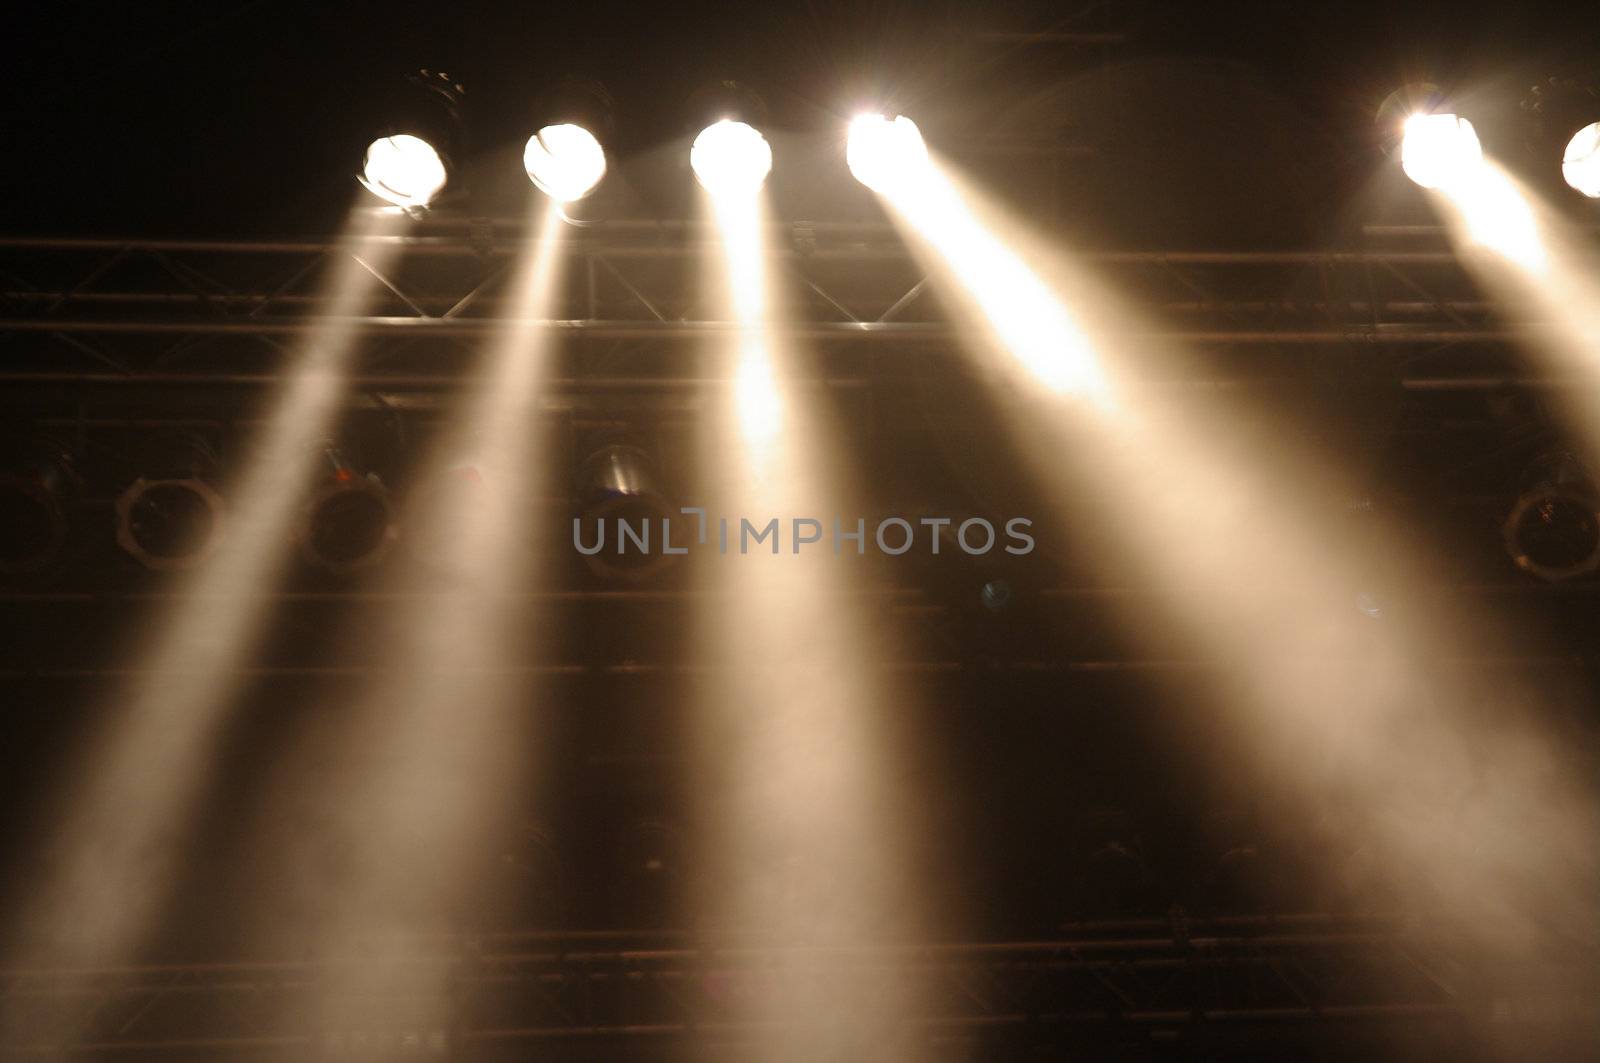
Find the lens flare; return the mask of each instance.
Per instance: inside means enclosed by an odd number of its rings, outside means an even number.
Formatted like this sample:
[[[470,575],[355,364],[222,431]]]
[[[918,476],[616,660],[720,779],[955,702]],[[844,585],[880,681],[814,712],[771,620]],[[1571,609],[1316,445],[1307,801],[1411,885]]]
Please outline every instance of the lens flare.
[[[588,196],[599,184],[607,169],[605,152],[599,141],[590,131],[579,125],[566,123],[543,127],[528,141],[524,155],[525,170],[536,187],[558,203],[570,203]]]
[[[1563,177],[1568,185],[1588,198],[1600,198],[1600,121],[1583,127],[1570,139],[1564,150],[1562,169]]]
[[[1401,168],[1413,182],[1426,189],[1438,189],[1469,174],[1482,160],[1482,149],[1475,130],[1470,121],[1453,114],[1416,114],[1407,119],[1404,125],[1401,152]]]
[[[433,146],[421,138],[406,133],[376,140],[367,148],[361,182],[369,191],[390,203],[403,208],[426,207],[445,185],[448,177],[443,160]]]
[[[863,185],[882,194],[895,181],[908,179],[929,164],[927,150],[919,129],[911,119],[901,115],[892,119],[880,114],[863,114],[854,119],[849,128],[846,157],[851,172]]]
[[[771,169],[772,155],[769,144],[761,133],[746,123],[724,119],[705,128],[696,138],[691,148],[690,161],[699,183],[715,196],[734,195],[751,195],[760,189]]]

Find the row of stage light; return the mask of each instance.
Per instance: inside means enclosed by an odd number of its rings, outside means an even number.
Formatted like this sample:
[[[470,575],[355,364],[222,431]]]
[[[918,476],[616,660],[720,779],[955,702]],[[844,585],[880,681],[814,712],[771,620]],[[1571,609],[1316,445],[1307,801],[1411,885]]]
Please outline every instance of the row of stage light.
[[[291,533],[306,564],[333,575],[353,575],[377,567],[398,543],[415,559],[447,571],[451,544],[411,529],[407,516],[436,510],[481,511],[490,505],[489,495],[502,487],[469,455],[423,477],[406,490],[397,491],[335,443],[315,448],[319,471]],[[170,448],[178,458],[155,464],[121,491],[114,504],[116,546],[146,569],[175,572],[203,566],[226,537],[231,519],[228,492],[208,446],[187,439]],[[8,455],[0,459],[0,577],[25,577],[62,568],[85,493],[74,454],[53,441],[39,440],[27,456]],[[656,525],[675,514],[661,488],[655,459],[637,446],[613,442],[596,445],[578,465],[572,482],[571,511],[586,527],[625,513],[631,525]],[[618,549],[584,557],[591,570],[603,577],[642,578],[673,558],[641,549],[632,553]],[[506,503],[533,511],[534,499],[507,499]]]
[[[411,96],[366,148],[359,180],[369,191],[399,208],[422,209],[434,201],[451,183],[460,141],[462,88],[446,76],[425,71],[410,79]],[[609,100],[598,86],[573,83],[552,94],[543,123],[527,142],[523,155],[524,170],[536,187],[558,203],[574,203],[598,188],[608,169],[606,145],[611,124]],[[697,107],[707,121],[692,143],[689,162],[699,182],[710,191],[759,187],[772,168],[772,150],[759,128],[764,109],[756,95],[733,83],[723,83],[700,95]],[[1396,93],[1400,114],[1388,103],[1380,114],[1385,138],[1398,137],[1401,166],[1411,179],[1425,188],[1436,188],[1446,176],[1482,153],[1472,122],[1452,112],[1437,91]],[[1588,198],[1600,198],[1600,95],[1564,84],[1535,98],[1545,139],[1562,145],[1561,174],[1569,186]],[[863,177],[856,160],[875,149],[859,146],[861,140],[881,135],[882,115],[857,118],[851,125],[847,154],[853,174]]]
[[[406,515],[439,507],[481,510],[494,487],[471,459],[451,464],[397,496],[377,473],[363,469],[335,445],[317,448],[321,473],[301,511],[293,535],[305,562],[337,577],[360,574],[382,563],[398,542],[414,558],[447,571],[448,543],[433,542],[433,536],[409,533]],[[1600,491],[1575,455],[1559,449],[1539,456],[1527,467],[1524,489],[1509,509],[1502,525],[1503,547],[1516,567],[1552,583],[1582,577],[1600,569]],[[204,564],[227,533],[229,510],[216,470],[203,460],[204,447],[187,469],[138,476],[115,502],[115,544],[144,568],[162,571],[188,570]],[[63,565],[80,490],[74,458],[60,448],[48,448],[0,473],[0,516],[7,528],[0,540],[0,577],[16,578],[53,571]],[[636,446],[607,442],[578,464],[569,509],[586,530],[621,517],[633,528],[654,527],[677,512],[660,481],[657,461]],[[652,575],[673,559],[667,554],[625,550],[619,532],[612,549],[584,555],[590,570],[604,578],[641,579]],[[531,511],[532,499],[506,501]]]

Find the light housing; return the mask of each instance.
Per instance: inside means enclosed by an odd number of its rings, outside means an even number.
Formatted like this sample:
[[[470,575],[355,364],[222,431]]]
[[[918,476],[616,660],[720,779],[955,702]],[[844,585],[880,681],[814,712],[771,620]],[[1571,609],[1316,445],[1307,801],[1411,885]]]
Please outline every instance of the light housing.
[[[883,114],[859,114],[849,125],[846,149],[846,160],[852,175],[865,186],[875,191],[884,191],[898,179],[927,165],[928,153],[920,131],[912,120],[902,114],[891,118]]]
[[[1562,175],[1567,184],[1587,198],[1600,199],[1600,122],[1595,122],[1581,128],[1570,138],[1563,152]]]
[[[423,70],[406,78],[384,101],[382,115],[365,149],[358,180],[369,192],[398,207],[410,210],[424,209],[436,200],[453,178],[462,140],[462,110],[464,88],[445,74]]]
[[[1479,165],[1482,160],[1481,144],[1471,121],[1452,113],[1426,113],[1419,112],[1405,119],[1400,148],[1401,167],[1409,179],[1424,189],[1437,189]]]
[[[697,130],[690,152],[690,164],[698,182],[715,196],[755,195],[772,169],[772,150],[760,128],[765,124],[767,113],[763,101],[751,89],[731,81],[721,81],[697,93],[690,103]]]
[[[220,541],[224,529],[225,504],[215,488],[216,454],[206,439],[187,433],[160,437],[148,442],[138,460],[139,477],[123,491],[116,502],[117,544],[144,567],[155,570],[173,570],[194,567],[209,557]]]
[[[213,552],[222,534],[224,511],[222,499],[206,481],[198,478],[148,479],[141,477],[128,487],[117,500],[118,545],[144,567],[156,570],[185,569],[201,564]]]
[[[32,441],[10,460],[0,472],[0,575],[18,575],[38,572],[50,566],[60,554],[68,538],[69,529],[68,506],[79,492],[80,485],[70,453],[46,441]]]
[[[674,561],[677,555],[666,554],[661,540],[664,522],[677,522],[679,515],[668,503],[654,464],[644,450],[628,443],[608,442],[589,453],[577,470],[575,499],[584,528],[593,529],[597,522],[603,522],[607,538],[603,549],[584,557],[591,570],[606,580],[639,582],[655,576]],[[648,525],[650,550],[641,552],[630,544],[626,549],[619,549],[618,521],[637,529]],[[674,536],[687,534],[675,529]],[[684,546],[681,538],[675,545]]]
[[[599,83],[567,79],[546,92],[536,114],[533,133],[525,147],[523,159],[525,171],[536,187],[556,202],[568,205],[591,195],[607,172],[607,146],[613,135],[612,100]]]
[[[1600,88],[1592,82],[1552,77],[1533,86],[1520,105],[1529,117],[1526,129],[1528,150],[1536,158],[1559,162],[1559,173],[1568,187],[1591,199],[1600,198]]]
[[[1584,576],[1600,568],[1600,492],[1580,462],[1568,453],[1548,455],[1533,463],[1525,480],[1527,485],[1507,515],[1503,530],[1506,549],[1514,564],[1522,570],[1552,583]]]
[[[382,561],[398,535],[389,491],[375,473],[358,471],[337,448],[324,449],[324,471],[303,512],[298,534],[303,555],[312,565],[336,574],[347,574],[371,567]]]

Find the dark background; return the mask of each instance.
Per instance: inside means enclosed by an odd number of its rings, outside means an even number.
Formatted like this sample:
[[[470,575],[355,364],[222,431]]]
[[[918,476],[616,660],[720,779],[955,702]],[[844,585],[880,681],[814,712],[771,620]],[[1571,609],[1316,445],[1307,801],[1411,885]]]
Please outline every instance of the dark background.
[[[771,188],[784,219],[877,219],[877,206],[844,172],[839,128],[861,101],[885,97],[1023,213],[1085,248],[1306,248],[1344,245],[1369,221],[1431,221],[1426,203],[1386,164],[1374,117],[1391,91],[1424,79],[1459,95],[1491,150],[1548,186],[1548,159],[1523,152],[1517,105],[1538,79],[1600,73],[1600,20],[1590,4],[1437,3],[727,4],[304,3],[44,4],[11,15],[0,43],[0,234],[211,236],[332,234],[361,193],[352,179],[385,87],[419,66],[445,70],[467,85],[471,144],[455,210],[491,216],[519,215],[529,192],[517,162],[539,89],[564,74],[600,78],[616,98],[615,172],[601,195],[610,216],[681,217],[691,211],[689,95],[711,79],[739,78],[765,96],[777,158]],[[943,567],[893,573],[944,611],[910,636],[919,652],[961,661],[960,674],[919,683],[931,799],[918,817],[936,846],[928,886],[974,936],[1047,935],[1072,919],[1139,914],[1383,909],[1396,899],[1390,868],[1327,819],[1285,826],[1268,813],[1254,770],[1193,755],[1215,743],[1207,697],[1182,675],[1027,674],[1002,662],[1054,653],[1094,661],[1136,655],[1112,615],[1128,604],[1065,609],[1036,600],[1029,590],[1122,583],[1067,543],[1046,537],[1035,565],[1003,574],[1023,592],[1019,607],[998,618],[975,606],[972,591],[995,573]],[[481,857],[502,907],[457,914],[470,927],[655,928],[676,919],[676,895],[693,876],[671,825],[693,780],[682,764],[684,689],[641,677],[595,687],[558,683],[539,691],[555,761],[538,811],[508,806]],[[1335,441],[1382,510],[1444,545],[1461,579],[1513,587],[1490,605],[1561,663],[1529,675],[1548,694],[1552,725],[1595,743],[1593,583],[1546,597],[1509,568],[1495,523],[1523,460],[1551,441],[1550,422],[1526,395],[1457,398],[1422,415],[1365,394],[1394,375],[1352,358],[1336,372],[1306,360],[1287,370],[1301,389],[1327,389],[1297,428],[1314,442]],[[263,681],[242,696],[190,867],[151,957],[186,960],[234,954],[242,899],[289,953],[306,952],[309,899],[282,888],[264,838],[318,833],[316,808],[259,805],[259,786],[343,691],[336,683]],[[993,475],[1007,464],[996,424],[959,389],[927,401],[971,419],[956,443],[921,423],[884,448],[865,407],[842,408],[866,478],[896,502],[1034,513],[1043,501]],[[7,679],[2,866],[19,866],[47,837],[57,773],[103,712],[94,683]],[[8,670],[113,659],[143,614],[109,606],[84,612],[7,602]],[[691,609],[572,613],[563,649],[587,660],[671,659]],[[285,608],[261,661],[363,664],[342,639],[363,607]],[[160,587],[160,579],[103,557],[53,576],[52,587],[96,592]],[[136,470],[133,446],[102,442],[97,513]],[[7,394],[5,410],[19,422],[75,401],[63,392]],[[1022,166],[996,146],[1021,141],[1082,152]],[[400,464],[387,419],[370,413],[373,465]],[[1461,493],[1492,497],[1487,510],[1431,504]],[[1043,31],[1095,37],[1029,44],[1005,35]],[[1566,194],[1559,202],[1592,221],[1595,207]],[[329,585],[297,572],[297,588]],[[919,418],[919,392],[901,398]]]
[[[1476,121],[1519,101],[1535,79],[1592,71],[1597,29],[1584,4],[1414,3],[1003,3],[585,4],[399,3],[52,4],[13,13],[4,39],[0,129],[8,160],[0,227],[12,232],[300,233],[328,231],[341,216],[377,95],[401,73],[423,67],[446,70],[468,86],[474,159],[520,147],[536,89],[568,73],[601,79],[617,97],[617,151],[646,213],[676,213],[681,175],[655,173],[645,163],[690,132],[689,95],[713,78],[743,79],[767,98],[774,136],[830,136],[863,99],[884,95],[920,120],[941,149],[1008,132],[1060,135],[1111,157],[1075,190],[1075,214],[1113,217],[1120,245],[1302,238],[1326,231],[1371,176],[1372,120],[1387,94],[1420,79],[1477,96]],[[813,172],[798,150],[785,162],[781,144],[775,189],[806,217],[850,211],[866,201],[845,184],[807,200],[794,174]],[[509,162],[474,181],[472,208],[489,212],[516,202],[521,176]],[[1036,31],[1119,35],[1115,44],[1026,45],[992,35]]]

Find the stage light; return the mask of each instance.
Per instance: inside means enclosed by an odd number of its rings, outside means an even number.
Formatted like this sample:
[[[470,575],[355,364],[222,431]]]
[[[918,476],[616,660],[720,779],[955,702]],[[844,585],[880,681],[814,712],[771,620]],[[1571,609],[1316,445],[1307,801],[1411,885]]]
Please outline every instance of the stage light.
[[[753,195],[762,185],[771,169],[772,161],[770,146],[760,132],[746,123],[723,119],[705,128],[696,138],[691,149],[691,165],[701,185],[715,196]]]
[[[597,137],[582,126],[566,123],[546,126],[529,139],[524,155],[524,166],[534,185],[557,202],[569,203],[583,198],[592,192],[606,173],[605,153]]]
[[[373,473],[359,473],[337,450],[327,449],[326,454],[328,473],[305,509],[299,535],[302,551],[310,562],[328,571],[343,574],[370,567],[381,561],[397,536],[389,493],[379,478]]]
[[[121,495],[117,502],[118,544],[145,567],[153,569],[174,569],[191,567],[204,561],[213,551],[222,530],[223,508],[221,499],[205,481],[197,479],[149,479],[139,478]]]
[[[448,182],[444,161],[430,143],[408,133],[377,139],[368,148],[363,163],[362,182],[368,190],[395,205],[408,208],[426,206]]]
[[[1588,198],[1600,198],[1600,121],[1581,128],[1568,142],[1563,153],[1562,174],[1568,185]]]
[[[1482,148],[1471,121],[1449,113],[1420,113],[1410,116],[1404,123],[1401,147],[1401,163],[1403,171],[1414,182],[1425,189],[1436,189],[1458,179],[1478,166],[1482,159]]]
[[[593,451],[580,465],[577,477],[577,498],[580,514],[580,535],[586,545],[592,545],[599,535],[602,548],[584,557],[592,571],[605,578],[636,581],[646,579],[670,564],[677,555],[666,553],[664,537],[678,516],[661,491],[656,471],[647,454],[638,447],[611,442]],[[674,548],[685,546],[686,529],[673,527]]]
[[[210,556],[222,537],[224,504],[213,486],[217,464],[212,448],[204,439],[187,434],[154,438],[145,444],[136,464],[141,474],[119,497],[116,504],[118,546],[145,567],[160,570],[184,569],[197,565]]]
[[[541,93],[531,127],[537,131],[528,140],[524,154],[524,167],[533,184],[557,203],[570,204],[586,197],[599,185],[607,170],[606,147],[613,127],[611,98],[602,85],[591,81],[565,79]]]
[[[38,571],[46,567],[57,557],[67,538],[68,530],[67,504],[77,492],[78,480],[69,456],[52,445],[41,443],[29,446],[29,452],[0,474],[0,574],[14,575]]]
[[[385,101],[383,119],[365,151],[359,181],[368,191],[394,205],[406,209],[421,209],[432,203],[450,182],[461,133],[461,106],[464,90],[446,75],[425,70],[406,79]]]
[[[1507,551],[1518,568],[1548,581],[1557,582],[1588,574],[1600,567],[1600,493],[1577,459],[1567,454],[1556,454],[1536,461],[1528,477],[1530,484],[1513,506],[1503,527]]]
[[[928,164],[927,150],[919,129],[912,120],[904,116],[897,116],[891,120],[882,114],[866,114],[855,117],[849,128],[846,152],[847,163],[852,174],[863,184],[874,191],[883,192],[897,179],[901,179]]]

